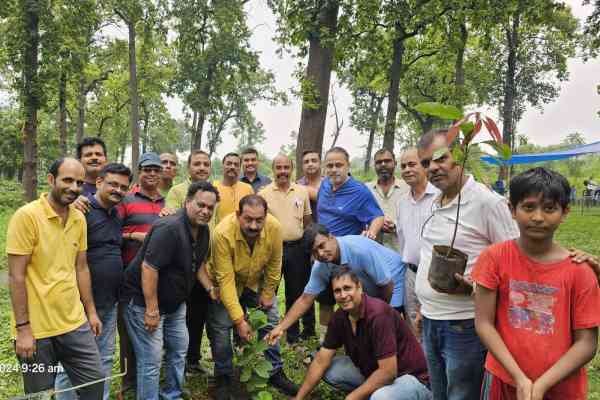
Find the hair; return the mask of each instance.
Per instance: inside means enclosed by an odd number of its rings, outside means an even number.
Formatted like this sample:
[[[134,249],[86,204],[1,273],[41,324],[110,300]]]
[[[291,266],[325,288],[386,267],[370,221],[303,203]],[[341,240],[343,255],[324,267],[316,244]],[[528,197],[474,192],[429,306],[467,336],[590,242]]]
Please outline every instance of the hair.
[[[279,153],[273,158],[272,163],[272,169],[274,166],[274,164],[277,157],[286,157],[290,163],[292,170],[294,167],[294,163],[292,159],[285,154],[283,153]]]
[[[345,158],[348,163],[350,162],[349,155],[349,154],[344,148],[337,146],[331,148],[325,153],[325,157],[327,157],[328,154],[333,153],[339,153],[343,154]]]
[[[428,148],[433,142],[435,138],[439,136],[447,138],[448,129],[444,128],[440,129],[434,129],[427,132],[421,136],[417,144],[417,150],[424,150]]]
[[[396,157],[393,151],[385,147],[380,149],[375,152],[373,157],[374,159],[378,156],[383,154],[388,153],[391,155],[394,162],[396,161]]]
[[[316,153],[320,161],[321,159],[321,153],[319,151],[312,149],[307,149],[302,152],[302,160],[307,154]]]
[[[267,203],[264,198],[256,194],[252,194],[244,196],[240,199],[239,204],[239,214],[242,214],[244,206],[262,206],[266,216],[268,209]]]
[[[209,192],[214,193],[216,197],[216,201],[219,202],[220,200],[220,196],[217,188],[213,186],[210,182],[201,181],[197,181],[192,183],[188,188],[186,196],[186,200],[191,200],[195,196],[197,192]]]
[[[320,235],[329,236],[330,232],[327,227],[321,224],[313,223],[306,227],[303,233],[302,239],[302,246],[308,253],[312,252],[312,250],[316,236],[320,234]]]
[[[234,152],[230,152],[226,154],[225,154],[223,158],[222,159],[222,163],[224,164],[226,159],[229,157],[238,157],[236,158],[241,159],[240,155],[238,153]]]
[[[190,163],[191,165],[191,160],[194,155],[200,154],[207,155],[205,156],[209,159],[209,163],[211,161],[210,158],[209,154],[203,150],[199,149],[195,149],[193,150],[192,150],[188,157],[187,163],[189,167]]]
[[[54,160],[49,167],[48,172],[50,174],[55,178],[59,177],[58,176],[58,172],[63,163],[66,161],[66,157],[61,157],[61,158]]]
[[[250,147],[246,147],[248,148],[243,149],[241,153],[240,152],[241,157],[242,157],[247,154],[255,154],[257,157],[257,159],[259,154],[258,151],[254,148]]]
[[[76,153],[77,159],[81,159],[82,155],[82,149],[85,147],[99,145],[102,147],[105,156],[107,156],[107,150],[105,142],[100,138],[96,137],[85,137],[81,142],[77,144],[76,149]]]
[[[133,177],[130,168],[120,163],[109,163],[103,167],[98,176],[104,178],[108,174],[116,174],[120,175],[127,176],[130,183]]]
[[[542,194],[542,200],[550,200],[560,205],[563,210],[569,206],[571,188],[569,183],[565,177],[554,171],[541,167],[537,167],[528,170],[522,173],[517,175],[511,179],[509,189],[511,206],[515,207],[528,196],[537,195]]]
[[[332,271],[330,279],[331,284],[333,284],[333,281],[339,279],[343,277],[348,277],[357,285],[361,284],[360,280],[355,272],[346,265],[341,265],[341,266],[334,268]]]

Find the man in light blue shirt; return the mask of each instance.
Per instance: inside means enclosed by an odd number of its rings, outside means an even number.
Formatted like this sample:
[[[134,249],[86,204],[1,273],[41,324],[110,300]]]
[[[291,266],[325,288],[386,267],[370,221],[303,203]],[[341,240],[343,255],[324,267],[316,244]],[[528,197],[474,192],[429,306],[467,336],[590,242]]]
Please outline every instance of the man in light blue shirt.
[[[400,255],[370,239],[364,236],[352,235],[337,237],[333,236],[325,226],[318,224],[313,224],[305,230],[303,239],[307,249],[311,249],[314,257],[317,261],[313,264],[309,281],[305,288],[303,293],[296,301],[280,323],[268,335],[267,340],[274,342],[312,306],[316,297],[330,288],[330,278],[334,269],[344,264],[357,274],[366,293],[373,297],[377,297],[387,302],[399,312],[403,313],[404,279],[405,268]]]

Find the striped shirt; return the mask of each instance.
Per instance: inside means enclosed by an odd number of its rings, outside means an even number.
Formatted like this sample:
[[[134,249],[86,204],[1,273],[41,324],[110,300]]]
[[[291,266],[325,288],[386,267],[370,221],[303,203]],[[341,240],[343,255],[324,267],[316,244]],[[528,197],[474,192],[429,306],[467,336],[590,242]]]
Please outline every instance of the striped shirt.
[[[161,196],[154,200],[145,195],[140,190],[137,185],[116,207],[119,216],[123,222],[123,226],[122,230],[124,234],[131,233],[147,233],[150,229],[154,221],[159,218],[159,214],[165,205],[165,199]],[[122,251],[123,262],[125,267],[132,261],[143,243],[135,240],[124,239]]]

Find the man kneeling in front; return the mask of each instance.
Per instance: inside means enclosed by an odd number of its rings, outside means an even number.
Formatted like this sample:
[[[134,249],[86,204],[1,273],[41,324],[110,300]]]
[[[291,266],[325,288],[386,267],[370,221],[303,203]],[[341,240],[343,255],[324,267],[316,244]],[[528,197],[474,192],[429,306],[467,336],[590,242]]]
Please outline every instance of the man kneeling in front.
[[[428,379],[426,363],[423,351],[411,330],[390,305],[380,300],[364,294],[360,281],[355,273],[346,266],[341,266],[332,273],[331,283],[335,299],[339,307],[329,322],[327,333],[323,344],[309,368],[303,383],[295,399],[304,399],[319,382],[321,378],[337,389],[347,392],[347,400],[357,399],[386,400],[400,399],[427,400],[431,399],[431,394],[428,388]],[[336,349],[344,347],[346,355],[336,355]]]

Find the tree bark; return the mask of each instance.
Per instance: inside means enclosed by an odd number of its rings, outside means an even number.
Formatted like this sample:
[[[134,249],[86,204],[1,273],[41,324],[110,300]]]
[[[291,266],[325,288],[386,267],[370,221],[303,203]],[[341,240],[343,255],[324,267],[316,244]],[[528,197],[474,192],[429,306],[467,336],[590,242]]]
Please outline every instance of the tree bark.
[[[67,139],[68,134],[67,129],[67,123],[66,119],[67,115],[66,105],[67,75],[63,69],[60,74],[59,83],[59,97],[58,101],[59,105],[58,115],[59,135],[59,143],[60,153],[63,158],[67,155]]]
[[[395,38],[393,44],[393,56],[392,63],[390,67],[389,76],[390,83],[388,93],[388,102],[384,133],[383,147],[393,151],[394,145],[396,122],[396,118],[398,110],[399,86],[402,73],[402,66],[405,48],[404,44],[405,36],[402,26],[398,22],[395,26]]]
[[[82,72],[82,76],[79,78],[78,89],[78,96],[77,103],[78,117],[76,135],[76,142],[79,143],[81,142],[84,136],[85,109],[86,105],[86,97],[85,78]]]
[[[148,151],[149,145],[148,147],[149,141],[149,122],[150,114],[145,102],[142,102],[143,114],[143,121],[144,125],[142,139],[142,153],[144,153]]]
[[[383,96],[377,97],[376,94],[372,94],[369,108],[372,112],[371,122],[370,124],[368,141],[367,145],[364,165],[363,170],[365,174],[369,172],[370,166],[370,162],[372,155],[374,140],[377,128],[377,124],[379,116],[381,112],[382,105],[384,98]]]
[[[457,104],[461,110],[465,103],[465,88],[464,90],[465,83],[464,56],[468,38],[468,31],[464,16],[459,26],[459,39],[455,67],[455,85]]]
[[[325,1],[319,12],[316,31],[309,39],[309,52],[305,78],[309,82],[316,93],[305,94],[303,100],[300,125],[297,140],[296,165],[301,165],[303,151],[309,149],[314,150],[321,153],[323,144],[324,131],[327,114],[331,74],[333,63],[334,49],[333,40],[323,42],[319,32],[327,31],[331,35],[336,35],[339,5],[339,1],[335,0]],[[301,174],[301,169],[297,168],[297,174]]]
[[[136,48],[136,34],[134,21],[127,21],[128,32],[129,64],[129,91],[131,102],[130,124],[131,128],[131,150],[132,155],[131,164],[133,166],[134,176],[137,179],[137,167],[140,153],[140,130],[138,122],[139,120],[139,99],[137,75]]]
[[[40,104],[38,78],[39,14],[40,10],[40,6],[36,0],[24,0],[22,3],[22,13],[24,29],[24,46],[22,55],[23,69],[23,78],[22,99],[25,119],[25,123],[22,131],[24,144],[23,175],[24,196],[27,201],[32,201],[37,198],[37,113]]]
[[[213,77],[214,72],[213,65],[209,65],[207,72],[207,78],[203,85],[201,89],[202,97],[203,101],[203,105],[199,111],[197,116],[196,123],[196,128],[191,143],[191,150],[200,149],[202,142],[203,127],[206,119],[207,113],[206,106],[209,102],[209,97],[211,93],[212,88],[211,84]]]

